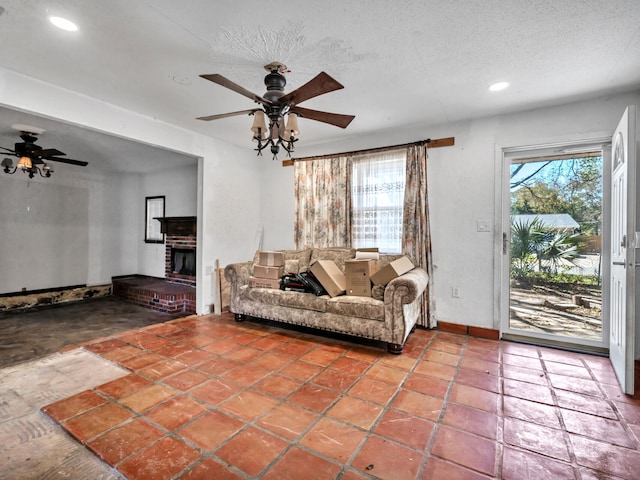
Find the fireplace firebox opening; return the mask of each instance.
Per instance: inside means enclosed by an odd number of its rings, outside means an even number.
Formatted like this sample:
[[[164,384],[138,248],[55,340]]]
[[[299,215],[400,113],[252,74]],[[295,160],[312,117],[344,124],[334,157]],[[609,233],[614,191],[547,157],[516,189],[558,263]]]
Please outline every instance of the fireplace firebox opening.
[[[196,277],[196,249],[184,249],[171,247],[171,273],[176,274]]]

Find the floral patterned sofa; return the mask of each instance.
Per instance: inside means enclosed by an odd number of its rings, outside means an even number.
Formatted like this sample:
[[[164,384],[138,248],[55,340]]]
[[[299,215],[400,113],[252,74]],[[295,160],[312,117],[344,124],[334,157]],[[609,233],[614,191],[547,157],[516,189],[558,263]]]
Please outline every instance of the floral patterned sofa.
[[[365,338],[386,343],[389,352],[397,354],[402,353],[406,339],[413,329],[420,314],[420,297],[426,290],[428,283],[428,273],[423,269],[418,267],[390,281],[385,287],[374,285],[372,297],[363,297],[342,295],[331,298],[327,295],[317,297],[313,294],[262,288],[249,288],[248,281],[258,257],[251,261],[226,265],[225,277],[230,283],[230,308],[238,322],[249,316]],[[301,273],[308,270],[310,265],[320,259],[333,260],[343,272],[345,260],[355,258],[355,250],[348,248],[314,248],[302,250],[283,250],[285,261],[285,272]],[[379,263],[380,269],[401,255],[381,255]]]

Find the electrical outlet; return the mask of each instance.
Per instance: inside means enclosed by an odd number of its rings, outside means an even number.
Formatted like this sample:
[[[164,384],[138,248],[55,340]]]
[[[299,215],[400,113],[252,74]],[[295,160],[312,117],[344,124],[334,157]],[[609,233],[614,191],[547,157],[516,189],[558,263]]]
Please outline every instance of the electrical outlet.
[[[490,232],[491,230],[490,224],[489,221],[485,220],[477,220],[477,231],[480,232]]]
[[[460,298],[460,292],[459,287],[452,287],[452,289],[451,293],[453,298]]]

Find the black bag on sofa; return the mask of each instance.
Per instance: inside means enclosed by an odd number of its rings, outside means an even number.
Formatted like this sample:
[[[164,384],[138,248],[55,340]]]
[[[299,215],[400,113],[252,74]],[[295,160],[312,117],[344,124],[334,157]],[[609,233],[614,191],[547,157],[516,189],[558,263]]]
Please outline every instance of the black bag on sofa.
[[[293,291],[297,292],[306,293],[307,292],[305,284],[299,279],[297,274],[286,274],[281,278],[280,289],[286,291]]]
[[[328,294],[315,277],[309,272],[303,272],[299,274],[286,274],[282,277],[281,282],[280,289],[286,291],[294,291],[304,293],[311,293],[317,296],[325,295]]]
[[[304,285],[308,293],[311,293],[317,296],[327,295],[328,293],[320,283],[311,272],[307,271],[298,274],[297,276]]]

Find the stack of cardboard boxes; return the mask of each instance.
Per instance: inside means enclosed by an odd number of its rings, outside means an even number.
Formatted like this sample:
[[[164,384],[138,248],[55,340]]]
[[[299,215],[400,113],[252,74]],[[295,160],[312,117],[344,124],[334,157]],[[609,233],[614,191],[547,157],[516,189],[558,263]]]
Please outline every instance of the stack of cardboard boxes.
[[[345,261],[344,274],[333,260],[318,260],[311,265],[310,271],[331,297],[342,295],[372,297],[372,285],[385,285],[395,278],[413,269],[415,265],[405,256],[391,262],[383,268],[379,269],[378,251],[374,250],[358,251],[355,258]],[[275,251],[260,251],[258,255],[258,261],[253,268],[253,274],[249,278],[249,286],[255,288],[262,288],[279,289],[284,271],[284,253]]]
[[[318,260],[311,267],[311,271],[331,297],[342,295],[372,297],[372,285],[385,285],[395,278],[413,269],[414,266],[408,257],[404,256],[390,263],[383,268],[379,269],[378,253],[374,251],[358,251],[355,259],[345,260],[344,274],[332,260]]]
[[[253,275],[249,277],[249,286],[255,288],[263,288],[280,289],[280,280],[284,273],[284,255],[282,252],[264,251],[259,251],[258,262],[253,268]]]

